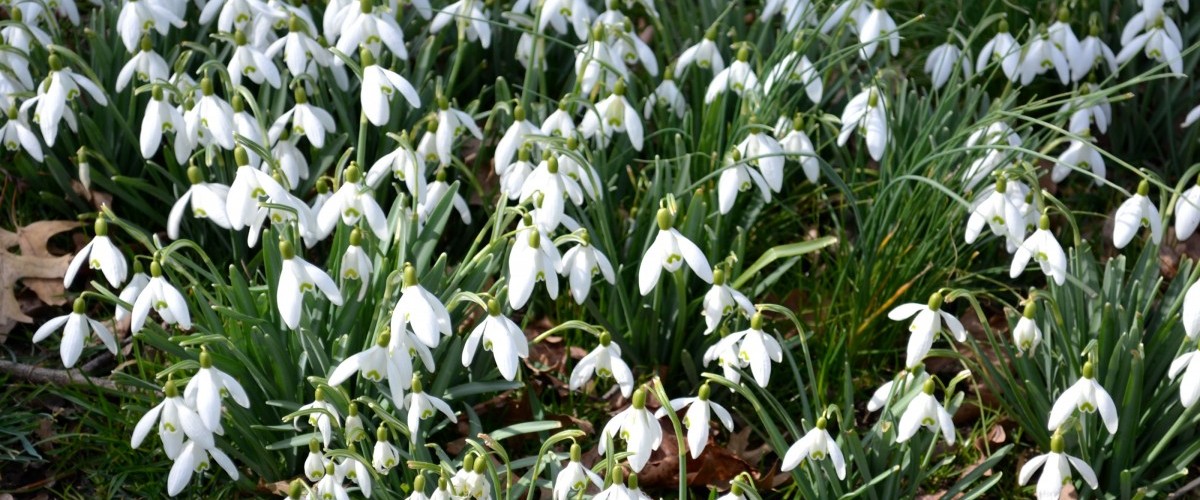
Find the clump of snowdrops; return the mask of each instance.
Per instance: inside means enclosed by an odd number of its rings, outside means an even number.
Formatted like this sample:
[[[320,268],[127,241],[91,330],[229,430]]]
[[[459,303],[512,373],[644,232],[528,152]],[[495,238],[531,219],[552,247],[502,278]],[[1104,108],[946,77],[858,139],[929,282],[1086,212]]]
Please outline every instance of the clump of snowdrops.
[[[82,214],[94,231],[63,280],[75,297],[72,313],[42,324],[33,341],[56,337],[66,368],[93,353],[92,332],[110,352],[130,338],[143,379],[121,373],[117,379],[144,392],[145,402],[130,409],[130,446],[171,462],[163,485],[169,496],[217,482],[291,481],[288,497],[407,496],[411,498],[646,497],[637,478],[668,433],[678,439],[678,496],[688,495],[688,461],[748,425],[792,477],[774,492],[811,498],[913,496],[941,477],[948,496],[1017,489],[1039,473],[1036,495],[1055,499],[1068,483],[1085,495],[1150,494],[1176,487],[1197,455],[1200,300],[1190,262],[1162,285],[1156,255],[1168,226],[1185,241],[1200,221],[1196,168],[1139,169],[1099,145],[1138,91],[1183,77],[1194,38],[1185,1],[1022,3],[1026,9],[967,8],[971,21],[915,14],[906,1],[655,2],[651,0],[381,1],[142,0],[100,4],[9,2],[0,101],[8,113],[2,136],[19,169],[114,194],[112,205]],[[898,369],[863,405],[855,404],[854,367],[827,361],[855,343],[848,328],[826,328],[806,313],[830,303],[784,306],[776,292],[824,275],[842,276],[828,289],[893,298],[848,306],[859,334],[883,311],[889,320],[870,327],[902,332]],[[472,404],[499,393],[535,391],[533,348],[551,339],[584,349],[564,381],[570,394],[617,401],[589,433],[565,426],[541,406],[556,396],[533,394],[533,420],[492,428]],[[946,448],[963,446],[954,416],[969,395],[964,384],[987,383],[1033,449],[1015,477],[985,473],[1010,456],[1012,445],[987,451],[969,474]],[[1116,254],[1102,266],[1085,227],[1109,217],[1114,250],[1142,247],[1136,263]],[[1003,268],[928,271],[966,242]],[[1111,216],[1073,211],[1070,195],[1081,192],[1123,201]],[[748,473],[718,485],[728,498],[767,495],[770,488]],[[942,378],[925,369],[929,357],[953,357],[970,369]],[[998,306],[1016,319],[1003,336],[987,320]],[[772,228],[782,215],[801,219],[806,231]],[[923,60],[904,73],[900,56],[913,50]],[[982,318],[982,337],[963,326],[966,314]],[[918,243],[895,255],[893,237]],[[583,449],[595,449],[601,460],[583,464]],[[108,319],[129,319],[127,338]],[[1169,126],[1197,121],[1200,107]]]

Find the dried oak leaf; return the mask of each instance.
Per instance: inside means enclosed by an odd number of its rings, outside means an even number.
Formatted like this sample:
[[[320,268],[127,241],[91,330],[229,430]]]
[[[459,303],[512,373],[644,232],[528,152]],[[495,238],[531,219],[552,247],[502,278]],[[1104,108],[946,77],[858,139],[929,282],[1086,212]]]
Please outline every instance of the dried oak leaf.
[[[8,333],[15,327],[16,323],[32,323],[34,319],[23,312],[14,294],[18,280],[32,290],[42,302],[51,305],[60,305],[66,302],[62,280],[73,255],[53,256],[47,249],[47,241],[56,234],[77,228],[79,223],[71,221],[40,221],[17,229],[16,233],[0,229],[0,343],[4,342]],[[9,252],[13,247],[19,247],[19,253]]]

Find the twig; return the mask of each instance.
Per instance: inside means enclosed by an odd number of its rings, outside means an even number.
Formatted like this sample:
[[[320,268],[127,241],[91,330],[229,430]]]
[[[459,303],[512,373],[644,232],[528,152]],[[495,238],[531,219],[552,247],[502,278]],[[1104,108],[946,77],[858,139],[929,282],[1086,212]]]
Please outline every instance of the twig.
[[[119,385],[114,381],[104,378],[92,378],[82,374],[65,370],[44,368],[0,359],[0,373],[5,373],[29,382],[40,383],[47,383],[62,386],[94,386],[113,391],[118,391],[124,384]]]
[[[1178,490],[1168,495],[1168,498],[1181,498],[1185,494],[1194,489],[1200,486],[1200,479],[1196,479],[1187,484]]]

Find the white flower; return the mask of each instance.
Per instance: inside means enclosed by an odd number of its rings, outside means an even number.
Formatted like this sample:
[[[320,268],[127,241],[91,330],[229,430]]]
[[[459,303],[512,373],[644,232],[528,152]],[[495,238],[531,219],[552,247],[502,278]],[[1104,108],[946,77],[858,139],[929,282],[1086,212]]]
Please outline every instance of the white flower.
[[[441,9],[434,17],[429,27],[430,33],[436,33],[449,24],[451,20],[455,21],[459,31],[465,31],[467,39],[471,41],[479,40],[483,48],[488,48],[491,40],[491,28],[489,24],[489,16],[481,8],[482,0],[459,0]]]
[[[747,362],[740,357],[738,345],[741,335],[730,335],[727,329],[719,329],[722,339],[707,349],[702,359],[705,366],[715,360],[722,369],[722,376],[734,383],[740,383],[742,373],[738,370],[746,367]],[[730,339],[727,343],[725,339]]]
[[[826,429],[827,423],[825,417],[819,417],[814,428],[810,430],[799,440],[788,449],[783,459],[781,469],[786,472],[793,469],[806,459],[813,461],[823,460],[827,457],[831,460],[839,479],[845,479],[846,467],[844,457],[836,441]]]
[[[187,330],[191,328],[191,321],[186,302],[182,294],[163,278],[161,267],[157,261],[153,261],[150,266],[151,276],[148,284],[141,291],[133,303],[132,315],[131,332],[137,334],[143,327],[151,308],[158,312],[163,321],[169,324],[178,324],[180,328]]]
[[[397,349],[392,347],[392,332],[386,329],[378,335],[375,345],[363,351],[345,358],[329,375],[328,383],[333,386],[340,385],[358,372],[363,378],[372,382],[380,382],[387,379],[391,396],[394,402],[403,401],[404,391],[412,381],[411,359],[407,349]]]
[[[749,48],[743,47],[738,50],[736,59],[729,67],[717,72],[707,89],[705,95],[705,104],[713,103],[717,96],[728,90],[732,91],[740,96],[757,92],[759,83],[756,75],[749,63]]]
[[[541,234],[541,229],[532,225],[532,220],[525,220],[524,228],[519,230],[514,238],[514,244],[508,258],[509,284],[508,298],[510,306],[514,309],[519,309],[527,303],[537,281],[545,281],[547,291],[551,298],[557,298],[559,287],[557,271],[561,264],[561,257],[553,241]]]
[[[334,65],[334,55],[314,39],[308,32],[310,25],[299,16],[291,15],[288,22],[289,30],[288,34],[271,43],[266,49],[265,54],[268,58],[274,60],[282,50],[285,67],[295,78],[306,74],[316,79],[320,77],[317,66],[330,67]]]
[[[1028,351],[1031,356],[1042,340],[1043,335],[1035,319],[1036,309],[1036,303],[1031,298],[1027,303],[1021,317],[1012,331],[1014,343],[1017,347],[1019,352],[1023,354]]]
[[[336,125],[330,113],[318,107],[308,104],[307,95],[302,86],[297,86],[294,91],[296,103],[294,107],[278,117],[268,131],[268,140],[273,143],[278,141],[285,127],[291,122],[291,134],[297,136],[305,136],[313,146],[319,148],[324,146],[326,133],[332,133],[336,131]]]
[[[593,245],[586,231],[580,235],[580,243],[566,251],[562,256],[558,270],[560,274],[568,277],[571,294],[577,304],[583,304],[591,289],[593,277],[599,273],[606,282],[615,285],[615,272],[610,260]]]
[[[623,78],[616,83],[612,94],[596,104],[594,108],[588,109],[580,125],[579,130],[585,138],[595,138],[600,147],[607,147],[614,132],[626,133],[635,150],[642,151],[644,132],[643,125],[635,107],[631,105],[625,96],[626,87]]]
[[[519,364],[519,358],[527,358],[529,354],[528,342],[521,328],[509,318],[501,314],[499,303],[493,299],[489,299],[487,310],[488,316],[479,322],[472,330],[468,336],[463,347],[461,359],[464,367],[470,367],[481,341],[483,349],[492,352],[497,366],[502,376],[509,381],[514,380]]]
[[[356,403],[350,402],[348,409],[348,414],[345,419],[343,427],[345,435],[345,440],[349,445],[367,438],[365,429],[363,426],[362,420],[358,413],[358,408]]]
[[[1191,237],[1200,223],[1200,184],[1197,184],[1184,191],[1177,202],[1175,208],[1176,215],[1175,222],[1175,228],[1176,236],[1179,241],[1184,241]]]
[[[39,162],[43,161],[44,156],[40,141],[32,131],[22,105],[21,111],[12,103],[6,112],[8,120],[0,130],[0,140],[8,151],[18,151],[23,150],[28,153],[31,158]]]
[[[197,218],[207,218],[219,227],[226,229],[232,228],[229,219],[226,213],[227,199],[230,188],[220,184],[203,182],[202,175],[198,167],[192,166],[187,169],[191,185],[173,206],[169,214],[167,230],[169,239],[179,239],[179,227],[184,210],[190,202],[193,216]]]
[[[1189,127],[1200,119],[1200,106],[1196,106],[1187,114],[1184,121],[1180,126],[1185,128]]]
[[[339,306],[343,304],[343,298],[334,281],[321,269],[297,256],[290,242],[285,240],[279,243],[280,256],[283,261],[276,290],[276,304],[280,315],[287,326],[295,331],[299,326],[305,293],[315,293],[319,290],[334,304]]]
[[[697,459],[703,451],[709,440],[711,415],[715,414],[721,423],[728,431],[733,432],[733,421],[731,416],[725,408],[709,399],[710,393],[709,383],[704,383],[699,390],[698,397],[692,398],[679,398],[670,401],[671,410],[677,412],[687,405],[688,409],[683,419],[683,424],[687,429],[687,446],[692,459]],[[659,419],[666,415],[666,407],[660,407],[654,418]]]
[[[858,35],[859,41],[863,46],[860,50],[860,57],[865,60],[869,60],[874,55],[878,42],[887,41],[890,52],[893,57],[898,55],[900,43],[896,24],[888,12],[882,8],[883,1],[876,1],[870,12],[860,23]]]
[[[553,500],[567,500],[588,489],[589,483],[597,488],[603,488],[603,480],[580,462],[581,454],[581,447],[577,444],[572,444],[570,451],[570,461],[555,477],[553,489]]]
[[[577,181],[560,170],[557,157],[552,155],[548,155],[524,180],[519,198],[521,203],[533,200],[539,200],[541,204],[536,206],[533,217],[536,224],[547,231],[554,231],[564,220],[565,201],[569,198],[575,206],[580,206],[584,203],[583,192]]]
[[[933,395],[935,384],[931,378],[924,381],[922,392],[913,399],[903,413],[897,427],[897,443],[902,443],[912,438],[919,429],[923,426],[934,432],[935,436],[940,432],[948,444],[954,445],[955,441],[955,428],[951,416],[937,400]]]
[[[95,228],[95,235],[92,240],[79,251],[72,259],[64,276],[64,287],[70,287],[83,264],[87,261],[89,268],[101,270],[107,281],[112,287],[118,287],[125,281],[128,271],[128,266],[122,253],[116,247],[108,237],[108,224],[106,219],[102,216],[96,219]]]
[[[1015,81],[1019,76],[1019,72],[1022,49],[1020,45],[1009,32],[1009,26],[1006,19],[1000,19],[997,34],[985,44],[979,55],[975,69],[977,73],[983,73],[989,64],[999,61],[1002,72],[1010,80]]]
[[[1184,408],[1189,408],[1200,399],[1200,352],[1193,351],[1180,356],[1171,363],[1168,374],[1171,380],[1177,378],[1182,371],[1183,377],[1180,386],[1180,394],[1181,402]]]
[[[964,78],[969,78],[971,74],[971,65],[969,59],[965,57],[959,48],[950,41],[933,49],[928,57],[923,70],[930,75],[934,89],[938,89],[945,85],[958,66],[962,68]]]
[[[781,192],[784,173],[783,169],[786,159],[783,154],[782,146],[775,138],[760,130],[756,129],[747,136],[736,148],[746,162],[756,165],[761,173],[763,178],[772,191]]]
[[[1046,428],[1053,431],[1058,429],[1077,409],[1082,413],[1093,413],[1100,409],[1100,418],[1104,421],[1104,425],[1108,430],[1109,434],[1116,434],[1119,421],[1117,414],[1117,405],[1113,403],[1112,397],[1092,376],[1093,369],[1092,362],[1083,363],[1083,376],[1054,400],[1054,407],[1050,409],[1050,419],[1046,424]]]
[[[325,465],[327,461],[320,448],[320,443],[315,437],[309,441],[309,452],[306,456],[303,466],[303,471],[306,477],[311,481],[316,482],[323,478],[326,474],[326,470]]]
[[[1064,485],[1072,482],[1071,466],[1075,468],[1092,489],[1097,489],[1099,485],[1097,476],[1091,467],[1085,462],[1080,459],[1063,453],[1065,446],[1063,438],[1058,433],[1051,438],[1051,453],[1036,456],[1024,464],[1019,473],[1019,485],[1025,485],[1039,468],[1043,469],[1042,475],[1037,484],[1037,498],[1048,500],[1056,500],[1060,498]]]
[[[255,83],[260,85],[265,82],[271,86],[277,88],[281,87],[281,81],[278,69],[272,59],[268,57],[257,47],[250,45],[243,31],[239,30],[234,33],[235,48],[228,64],[228,71],[230,83],[235,86],[241,85],[243,75]]]
[[[360,98],[363,111],[372,124],[382,127],[388,125],[393,100],[397,92],[414,108],[419,108],[421,104],[420,96],[414,87],[402,76],[378,65],[370,52],[364,49],[360,52],[363,66],[361,92]]]
[[[119,295],[121,302],[130,304],[131,307],[141,292],[149,282],[151,278],[142,271],[140,262],[135,261],[135,267],[134,274]],[[130,311],[118,303],[115,310],[114,319],[118,322],[130,315]]]
[[[115,87],[116,92],[122,92],[136,74],[139,82],[154,82],[160,80],[168,80],[170,73],[167,64],[163,58],[154,51],[148,35],[142,37],[141,50],[130,59],[122,68],[118,75]]]
[[[188,405],[196,409],[198,415],[206,428],[219,434],[222,428],[220,421],[222,406],[222,394],[228,394],[239,405],[245,408],[250,408],[250,401],[244,389],[233,377],[213,366],[210,354],[206,351],[201,351],[199,358],[200,369],[189,381],[184,390],[184,398]]]
[[[330,446],[333,427],[340,426],[339,415],[336,407],[325,401],[324,390],[318,387],[315,392],[314,398],[313,402],[301,406],[297,411],[302,412],[308,410],[313,410],[308,416],[308,423],[319,431],[321,435],[323,445],[327,448]],[[297,430],[299,430],[298,423],[294,422]]]
[[[867,87],[849,101],[841,117],[841,129],[837,140],[838,146],[844,146],[852,133],[857,132],[864,137],[871,157],[877,161],[881,161],[890,137],[890,133],[886,113],[886,101],[876,87]]]
[[[930,297],[927,304],[911,303],[902,304],[889,311],[888,318],[894,321],[900,321],[915,316],[909,326],[910,336],[906,357],[906,367],[917,367],[931,348],[935,335],[943,330],[943,321],[945,326],[958,342],[966,342],[966,330],[960,321],[952,315],[940,309],[945,297],[939,292],[934,292]]]
[[[401,132],[396,149],[377,160],[369,169],[366,176],[366,185],[376,188],[389,171],[397,179],[404,183],[410,195],[420,200],[425,198],[427,189],[424,158],[413,149],[407,132]]]
[[[548,25],[553,27],[557,32],[565,34],[568,30],[567,24],[569,22],[577,38],[581,40],[588,40],[589,27],[596,13],[588,4],[586,0],[546,0],[541,5],[538,32],[542,33]]]
[[[968,138],[965,143],[965,147],[973,150],[982,149],[986,151],[984,157],[974,160],[964,173],[962,178],[966,179],[965,188],[970,189],[983,180],[993,171],[1003,163],[1010,153],[1009,149],[1022,145],[1022,138],[1005,122],[995,122],[985,127],[975,130]]]
[[[1099,24],[1092,24],[1089,35],[1079,42],[1079,52],[1071,58],[1072,72],[1072,79],[1078,82],[1088,75],[1097,65],[1107,66],[1109,74],[1115,75],[1118,70],[1117,61],[1113,51],[1104,41],[1099,38]]]
[[[1083,135],[1084,140],[1070,139],[1068,147],[1057,159],[1051,173],[1051,181],[1058,183],[1065,179],[1074,169],[1091,170],[1094,175],[1094,183],[1101,186],[1106,175],[1106,167],[1103,157],[1093,144],[1089,133],[1085,131]]]
[[[1066,280],[1067,261],[1065,252],[1054,236],[1049,230],[1049,216],[1044,214],[1039,219],[1038,228],[1020,245],[1015,253],[1010,269],[1010,277],[1015,278],[1021,274],[1031,258],[1039,264],[1043,273],[1048,277],[1052,277],[1055,283],[1060,286],[1064,284]]]
[[[1116,63],[1123,64],[1131,60],[1141,50],[1149,58],[1168,65],[1173,73],[1183,74],[1183,63],[1180,51],[1183,46],[1181,33],[1172,19],[1160,9],[1150,13],[1143,11],[1134,15],[1126,24],[1121,36],[1122,50],[1116,55]]]
[[[74,301],[72,313],[51,319],[41,326],[34,334],[32,340],[36,343],[43,340],[61,327],[63,331],[60,346],[60,354],[64,367],[69,368],[73,367],[81,355],[84,346],[93,330],[112,354],[117,354],[117,343],[110,330],[101,323],[86,316],[85,302],[81,298]]]
[[[767,75],[764,85],[764,92],[769,94],[777,82],[790,83],[800,83],[804,85],[807,97],[814,103],[820,103],[824,92],[823,80],[809,59],[804,55],[798,52],[791,52],[775,65]],[[801,45],[799,36],[795,44]]]
[[[232,480],[237,480],[239,476],[237,469],[230,458],[223,452],[215,447],[207,447],[197,441],[188,441],[176,458],[168,476],[168,495],[174,496],[181,492],[191,479],[193,473],[206,471],[210,468],[209,457],[210,455]],[[140,1],[136,3],[144,3]]]
[[[878,388],[872,395],[868,402],[867,408],[869,412],[875,412],[885,407],[893,396],[898,396],[902,396],[908,391],[917,387],[922,386],[929,377],[928,373],[923,371],[915,376],[913,370],[906,369],[902,371],[903,377],[900,377],[900,386],[895,390],[895,394],[893,395],[893,388],[897,381],[896,379],[890,380]],[[895,408],[894,411],[899,411],[903,408]]]
[[[495,172],[499,174],[503,172],[526,141],[539,133],[539,128],[527,119],[523,105],[517,104],[513,112],[513,122],[505,132],[498,142],[493,156]]]
[[[756,383],[761,387],[767,387],[770,379],[772,365],[772,361],[777,363],[782,361],[782,347],[776,339],[762,330],[763,318],[760,313],[754,313],[751,317],[749,328],[732,334],[722,338],[714,348],[718,352],[735,350],[733,346],[736,345],[736,352],[741,365],[749,367]]]
[[[602,88],[614,88],[618,80],[627,78],[629,72],[624,62],[606,42],[603,32],[603,27],[597,26],[594,31],[592,39],[576,49],[575,74],[580,83],[582,94],[589,94],[596,88],[597,84],[601,84]]]
[[[1061,5],[1058,11],[1057,20],[1048,27],[1047,32],[1050,40],[1061,50],[1068,61],[1072,63],[1076,60],[1081,58],[1082,54],[1079,40],[1070,25],[1070,11],[1066,5]]]
[[[567,98],[560,100],[557,109],[548,116],[543,122],[540,128],[542,135],[567,138],[575,136],[576,126],[571,115],[567,110],[569,103]]]
[[[679,270],[685,262],[695,274],[707,283],[713,283],[712,270],[705,255],[696,244],[672,227],[674,218],[668,209],[659,209],[656,217],[658,232],[654,241],[643,256],[639,268],[639,288],[642,295],[647,295],[657,284],[663,270],[672,273]]]
[[[1051,69],[1055,70],[1062,84],[1066,85],[1069,82],[1071,67],[1064,53],[1050,37],[1047,31],[1043,30],[1036,38],[1024,47],[1018,72],[1022,86],[1030,84],[1036,76],[1040,75]]]
[[[403,332],[410,327],[421,343],[430,348],[437,348],[441,336],[451,336],[451,326],[449,313],[438,298],[423,287],[417,279],[415,268],[406,262],[403,271],[403,279],[401,295],[393,311],[390,321],[391,332]]]
[[[634,392],[630,406],[615,416],[605,425],[599,438],[599,453],[604,456],[608,454],[607,443],[610,437],[614,440],[619,437],[625,441],[625,449],[632,454],[627,459],[631,468],[635,472],[640,472],[647,463],[653,451],[661,445],[662,439],[662,430],[658,421],[645,407],[646,394],[645,389],[639,388]]]
[[[783,25],[788,33],[794,31],[802,24],[813,26],[817,25],[816,10],[812,5],[810,0],[767,0],[760,15],[761,19],[766,22],[773,18],[776,13],[782,13],[784,17]]]
[[[44,139],[49,146],[54,146],[60,120],[67,114],[73,113],[67,106],[67,101],[75,101],[81,93],[81,89],[89,95],[98,106],[107,106],[108,102],[103,90],[86,76],[74,73],[70,68],[64,68],[57,54],[52,53],[49,57],[50,72],[42,84],[38,85],[34,111],[34,121],[38,123]],[[73,121],[73,117],[68,117],[69,124]]]
[[[349,244],[342,257],[340,274],[344,287],[348,281],[356,281],[360,283],[357,299],[361,301],[365,296],[370,284],[370,279],[374,269],[372,261],[361,246],[361,231],[356,227],[351,232]]]
[[[412,392],[404,397],[404,407],[408,408],[407,424],[411,433],[415,434],[419,432],[419,422],[433,417],[438,410],[447,417],[452,423],[457,421],[453,411],[443,400],[425,393],[420,380],[415,375],[411,383]]]
[[[350,500],[348,493],[342,483],[342,479],[337,473],[336,464],[328,460],[325,464],[325,473],[320,480],[314,486],[314,491],[315,497],[324,500]]]
[[[655,107],[661,102],[667,107],[669,111],[675,114],[677,118],[682,119],[687,109],[686,99],[673,79],[673,70],[669,66],[664,74],[664,78],[656,88],[654,92],[648,96],[643,108],[643,117],[649,120],[653,113]]]
[[[483,134],[470,115],[460,110],[450,107],[449,101],[442,97],[438,101],[437,126],[435,141],[436,149],[440,165],[445,166],[450,165],[451,151],[455,137],[459,137],[465,132],[470,132],[476,139],[483,140]]]
[[[1090,133],[1090,125],[1094,122],[1101,133],[1105,133],[1111,120],[1112,110],[1111,104],[1105,95],[1090,96],[1093,92],[1101,89],[1098,84],[1085,82],[1078,87],[1078,93],[1061,106],[1060,112],[1070,112],[1070,118],[1068,124],[1068,132],[1081,135]]]
[[[1018,206],[1008,191],[1008,180],[1002,177],[996,180],[995,188],[990,194],[981,193],[981,201],[977,203],[969,217],[965,234],[965,242],[974,244],[985,225],[989,227],[992,233],[997,236],[1003,237],[1010,252],[1015,250],[1025,238],[1025,228],[1024,219]]]
[[[347,8],[342,11],[342,19],[335,46],[342,54],[351,54],[356,49],[362,47],[378,58],[384,45],[398,59],[407,60],[408,56],[403,33],[396,20],[396,16],[394,10],[372,6],[372,1],[356,1],[358,8]]]
[[[347,457],[343,457],[335,466],[335,475],[341,478],[347,478],[354,482],[359,488],[364,497],[370,498],[372,491],[372,477],[367,465],[355,458]]]
[[[275,21],[280,20],[281,15],[279,11],[268,9],[266,3],[261,0],[208,0],[201,11],[199,20],[201,24],[209,24],[215,17],[217,21],[217,30],[223,32],[232,32],[236,29],[251,29],[256,25],[274,26]]]
[[[715,42],[719,32],[715,26],[706,31],[703,39],[696,44],[684,50],[679,56],[675,64],[675,71],[682,76],[688,67],[695,63],[697,67],[712,71],[716,74],[721,73],[726,66],[720,53],[720,49]]]
[[[225,204],[225,214],[228,220],[229,227],[235,230],[239,230],[250,225],[261,209],[260,202],[264,198],[269,200],[273,203],[278,203],[289,196],[285,188],[269,175],[248,165],[248,155],[244,148],[238,147],[235,151],[235,161],[238,166],[234,180],[226,193]]]
[[[628,398],[633,391],[634,379],[632,372],[628,366],[621,358],[621,351],[619,346],[611,341],[610,333],[604,332],[600,336],[600,344],[577,363],[570,376],[569,387],[572,391],[578,390],[592,378],[593,373],[602,378],[613,378],[620,388],[622,395]]]
[[[143,158],[150,159],[157,153],[162,142],[162,137],[169,132],[174,132],[174,142],[173,146],[176,162],[183,164],[194,148],[185,119],[178,109],[172,106],[164,98],[162,86],[155,86],[152,91],[152,97],[143,116],[139,137],[139,141]]]
[[[385,474],[400,463],[400,456],[398,450],[389,440],[389,433],[386,425],[380,425],[377,430],[377,440],[373,448],[372,461],[372,466],[381,474]],[[416,434],[416,427],[412,427],[412,432]]]
[[[233,149],[235,145],[233,130],[234,112],[232,107],[224,100],[214,95],[212,80],[206,77],[201,80],[202,96],[196,104],[183,115],[188,128],[190,136],[200,144],[205,145],[217,144],[222,148],[228,150]]]
[[[740,311],[746,317],[752,316],[755,312],[754,306],[746,296],[725,282],[725,271],[719,268],[713,271],[713,286],[706,294],[703,300],[703,309],[702,313],[705,319],[706,327],[704,334],[709,334],[716,329],[724,316],[732,314],[736,311]]]
[[[420,223],[424,224],[432,213],[441,203],[443,199],[449,194],[451,185],[446,182],[446,174],[443,168],[439,170],[434,181],[429,183],[424,196],[419,197],[417,211]],[[455,191],[451,200],[452,207],[458,212],[463,224],[470,224],[472,220],[470,209],[462,195]]]
[[[472,454],[468,454],[463,463],[463,468],[455,473],[450,480],[451,491],[454,496],[461,499],[489,500],[491,496],[491,488],[486,475],[489,459],[484,456],[476,456]]]
[[[637,475],[630,473],[628,487],[622,479],[622,468],[617,468],[613,473],[616,477],[611,484],[598,494],[593,497],[593,500],[650,500],[650,497],[643,493],[637,486]]]
[[[215,446],[211,430],[205,427],[195,410],[189,407],[179,393],[173,380],[168,380],[164,387],[165,398],[141,417],[136,425],[131,438],[131,447],[137,449],[158,422],[158,434],[162,442],[164,452],[168,458],[174,459],[178,457],[183,448],[185,436],[192,441],[199,442],[203,447],[210,448]]]
[[[1152,239],[1156,245],[1161,243],[1163,234],[1162,222],[1161,217],[1154,203],[1148,198],[1149,190],[1149,184],[1148,180],[1142,180],[1139,184],[1136,194],[1124,202],[1117,210],[1114,217],[1114,225],[1113,236],[1114,246],[1119,249],[1123,248],[1131,242],[1140,227],[1150,226]]]
[[[387,217],[373,197],[371,190],[362,183],[361,171],[352,161],[344,173],[344,183],[322,207],[317,216],[318,238],[323,239],[331,233],[339,220],[348,227],[354,227],[361,218],[365,218],[370,229],[378,240],[385,241],[390,237]]]
[[[152,29],[165,36],[172,26],[182,28],[186,23],[177,15],[156,1],[142,0],[124,2],[117,20],[117,32],[124,44],[127,51],[131,53],[138,49],[139,39]]]
[[[804,130],[804,123],[799,113],[795,119],[789,121],[781,117],[780,121],[776,128],[777,137],[783,130],[788,129],[787,133],[778,140],[782,150],[787,156],[798,161],[807,179],[814,183],[819,180],[820,166],[815,148],[810,138]]]

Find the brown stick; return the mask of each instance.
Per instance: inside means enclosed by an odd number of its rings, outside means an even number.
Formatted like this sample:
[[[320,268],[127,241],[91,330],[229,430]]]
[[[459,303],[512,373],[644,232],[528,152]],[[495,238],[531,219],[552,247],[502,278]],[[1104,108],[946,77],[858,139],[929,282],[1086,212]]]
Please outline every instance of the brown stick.
[[[56,369],[51,369],[3,360],[0,360],[0,373],[5,373],[29,382],[40,383],[47,383],[62,386],[94,386],[113,391],[119,391],[124,385],[119,385],[114,381],[104,378],[91,378],[78,372]]]

